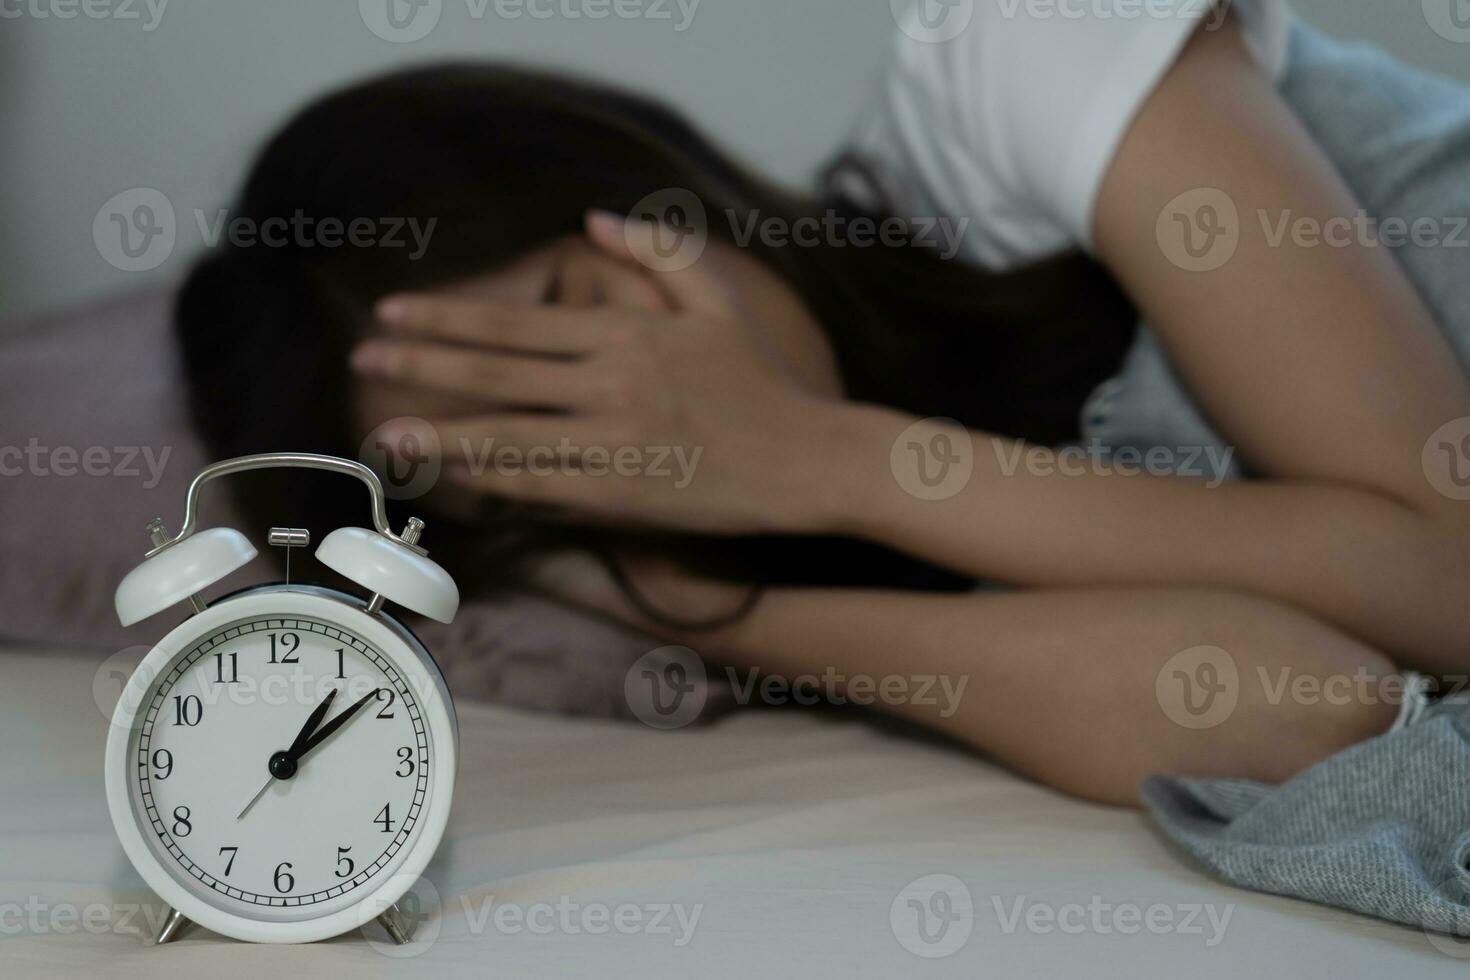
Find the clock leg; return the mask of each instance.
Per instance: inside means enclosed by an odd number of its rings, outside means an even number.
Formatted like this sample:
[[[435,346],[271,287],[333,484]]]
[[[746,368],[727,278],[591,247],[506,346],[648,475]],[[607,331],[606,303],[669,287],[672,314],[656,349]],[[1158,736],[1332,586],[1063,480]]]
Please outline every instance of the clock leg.
[[[161,945],[169,942],[176,937],[189,922],[178,910],[170,909],[168,915],[162,925],[155,940],[155,945]]]
[[[409,938],[405,930],[396,905],[393,905],[378,917],[378,921],[383,927],[391,939],[398,945],[405,945],[409,944]]]

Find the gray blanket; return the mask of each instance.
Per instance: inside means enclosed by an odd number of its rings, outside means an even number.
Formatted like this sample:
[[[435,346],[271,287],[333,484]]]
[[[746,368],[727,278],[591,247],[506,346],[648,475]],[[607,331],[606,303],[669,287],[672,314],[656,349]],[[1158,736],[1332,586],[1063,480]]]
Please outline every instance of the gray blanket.
[[[1459,936],[1470,937],[1470,713],[1470,704],[1459,702],[1432,707],[1418,723],[1347,750],[1278,787],[1247,780],[1153,777],[1143,786],[1143,800],[1166,834],[1226,881],[1243,887],[1311,900]]]

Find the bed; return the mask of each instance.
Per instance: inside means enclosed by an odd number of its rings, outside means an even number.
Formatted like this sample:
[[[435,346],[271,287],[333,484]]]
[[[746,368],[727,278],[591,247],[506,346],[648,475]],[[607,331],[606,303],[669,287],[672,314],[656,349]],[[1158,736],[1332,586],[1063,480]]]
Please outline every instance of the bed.
[[[704,728],[665,734],[625,722],[576,720],[461,702],[462,760],[455,807],[444,847],[405,905],[416,932],[408,947],[392,947],[375,927],[308,947],[252,947],[191,927],[169,946],[151,946],[152,927],[162,910],[127,863],[112,832],[102,792],[103,707],[116,696],[117,684],[98,655],[11,647],[0,656],[0,977],[204,977],[221,975],[602,977],[895,976],[1169,977],[1461,977],[1470,948],[1413,929],[1217,884],[1168,849],[1140,814],[1081,804],[1022,781],[964,752],[902,735],[855,717],[796,711],[744,711]]]

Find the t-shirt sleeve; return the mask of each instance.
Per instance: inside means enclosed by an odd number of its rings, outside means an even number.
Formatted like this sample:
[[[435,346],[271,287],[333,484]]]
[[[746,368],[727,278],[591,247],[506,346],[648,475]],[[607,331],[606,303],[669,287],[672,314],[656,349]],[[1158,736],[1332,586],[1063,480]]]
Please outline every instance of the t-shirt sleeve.
[[[928,173],[931,196],[960,213],[996,217],[982,232],[994,237],[986,252],[1013,261],[1067,244],[1091,248],[1093,213],[1102,180],[1134,118],[1196,31],[1223,29],[1226,8],[1211,0],[974,0],[953,9],[968,9],[972,20],[955,37],[938,42],[923,39],[917,6],[904,26],[894,84],[910,87],[909,104],[924,104],[932,129],[927,138],[965,160],[964,174],[954,166]],[[1285,69],[1289,14],[1280,0],[1234,0],[1228,7],[1236,12],[1250,50],[1274,77]]]

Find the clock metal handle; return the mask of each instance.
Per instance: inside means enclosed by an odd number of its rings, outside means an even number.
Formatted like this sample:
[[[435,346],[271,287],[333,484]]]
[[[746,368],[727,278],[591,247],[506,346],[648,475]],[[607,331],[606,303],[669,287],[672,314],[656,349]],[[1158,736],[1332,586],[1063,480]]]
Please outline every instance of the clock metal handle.
[[[195,532],[198,516],[198,498],[204,484],[217,478],[255,470],[283,468],[300,468],[331,472],[355,477],[366,485],[371,495],[373,524],[378,533],[397,544],[420,554],[428,553],[416,543],[417,534],[410,530],[402,537],[392,530],[387,519],[385,494],[380,480],[376,473],[362,463],[338,457],[301,453],[266,453],[225,460],[207,466],[196,475],[188,488],[183,526],[174,538],[159,541],[167,534],[157,534],[153,548],[146,555],[150,558],[184,540]]]

